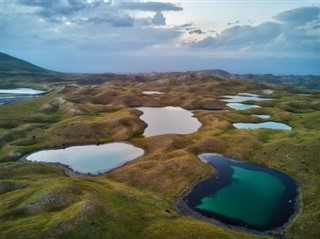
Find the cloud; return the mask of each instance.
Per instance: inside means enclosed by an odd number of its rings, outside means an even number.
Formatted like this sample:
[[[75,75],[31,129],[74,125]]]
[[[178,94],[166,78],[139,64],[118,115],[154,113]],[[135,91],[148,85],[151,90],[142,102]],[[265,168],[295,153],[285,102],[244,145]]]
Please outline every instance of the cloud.
[[[157,12],[151,20],[151,23],[155,25],[166,25],[166,19],[163,14],[164,13],[158,12]]]
[[[10,54],[38,63],[47,62],[45,66],[49,67],[58,64],[66,70],[69,65],[73,65],[72,71],[79,71],[90,68],[95,59],[99,62],[101,71],[116,69],[121,69],[130,71],[144,69],[153,64],[157,71],[167,63],[168,70],[186,63],[189,58],[188,68],[195,67],[195,62],[199,62],[199,68],[205,65],[210,66],[214,58],[220,59],[228,57],[241,59],[248,58],[281,57],[319,59],[320,46],[319,48],[320,23],[315,12],[320,8],[307,7],[290,10],[277,14],[270,20],[257,25],[252,25],[252,21],[241,20],[241,22],[234,21],[227,27],[218,33],[215,24],[203,26],[200,22],[193,22],[192,16],[187,16],[178,4],[159,2],[120,2],[65,0],[46,1],[40,0],[15,0],[2,3],[2,22],[1,26],[3,50]],[[176,15],[180,25],[174,24]],[[138,59],[142,62],[147,64],[139,64]],[[172,59],[167,62],[162,59]],[[114,68],[103,68],[109,66]]]
[[[310,23],[320,22],[320,8],[318,7],[301,7],[303,8],[299,8],[286,11],[279,14],[274,17],[274,19],[278,20],[278,21],[286,23],[291,25],[295,24],[296,25],[304,25]]]
[[[126,10],[121,9],[119,4],[114,6],[98,1],[92,2],[80,1],[53,1],[45,2],[36,0],[32,2],[24,1],[6,3],[3,10],[2,39],[5,49],[9,52],[26,52],[28,48],[36,54],[41,51],[46,52],[68,52],[73,55],[84,54],[101,54],[102,52],[106,54],[137,54],[147,49],[152,49],[156,46],[170,46],[174,44],[175,40],[180,37],[182,31],[174,26],[166,26],[166,18],[162,12],[155,12],[154,16],[140,17]],[[171,7],[172,5],[159,5],[162,6]],[[161,10],[166,9],[162,7]]]
[[[166,24],[166,19],[162,12],[165,11],[182,11],[182,8],[172,3],[154,2],[116,2],[100,0],[93,0],[89,1],[81,0],[57,0],[53,1],[33,0],[34,1],[26,0],[17,0],[17,5],[26,6],[33,11],[34,14],[49,22],[59,24],[70,24],[83,25],[87,23],[96,24],[109,24],[114,27],[132,27],[136,21],[140,26],[153,24],[158,26]],[[134,11],[149,11],[157,13],[151,18],[150,17],[144,18],[136,18],[133,14],[129,15],[127,10]]]
[[[189,31],[189,34],[197,34],[202,35],[200,34],[205,34],[205,32],[204,32],[200,29],[196,29]]]
[[[204,31],[195,24],[196,23],[190,22],[190,23],[182,24],[184,25],[177,26],[177,28],[191,35],[195,34],[198,35],[203,35],[207,33]],[[211,32],[216,32],[214,31],[208,31]]]
[[[214,37],[208,37],[201,41],[195,42],[193,46],[197,47],[216,48],[225,48],[225,47],[234,49],[243,46],[248,46],[252,45],[258,47],[262,44],[265,44],[271,41],[275,40],[281,31],[281,27],[280,24],[269,22],[267,22],[262,24],[255,27],[248,25],[239,26],[235,26],[228,28],[221,32],[220,36]]]
[[[134,25],[134,23],[135,19],[132,17],[128,15],[123,15],[121,16],[107,13],[102,17],[91,17],[86,20],[86,22],[95,24],[108,23],[112,26],[115,27],[130,27]]]
[[[268,56],[271,54],[276,54],[288,56],[302,56],[315,57],[319,58],[320,46],[319,37],[320,33],[319,24],[319,7],[304,7],[300,8],[282,12],[274,17],[275,21],[265,22],[257,26],[245,25],[240,25],[228,27],[215,37],[209,36],[202,40],[190,43],[190,47],[209,49],[215,50],[217,52],[230,51],[243,55]]]
[[[53,16],[60,15],[58,16],[65,15],[69,15],[77,12],[81,10],[93,8],[106,4],[109,4],[102,1],[93,1],[91,2],[75,0],[57,0],[53,1],[33,0],[34,1],[26,0],[19,0],[18,3],[19,3],[26,6],[33,7],[37,7],[37,13],[41,16],[47,18],[52,18]]]
[[[181,11],[184,9],[181,7],[171,3],[157,2],[120,2],[116,4],[119,8],[129,10],[151,11],[157,12],[170,11]]]
[[[228,28],[230,26],[239,24],[240,22],[241,21],[237,20],[234,22],[228,22],[227,24]]]

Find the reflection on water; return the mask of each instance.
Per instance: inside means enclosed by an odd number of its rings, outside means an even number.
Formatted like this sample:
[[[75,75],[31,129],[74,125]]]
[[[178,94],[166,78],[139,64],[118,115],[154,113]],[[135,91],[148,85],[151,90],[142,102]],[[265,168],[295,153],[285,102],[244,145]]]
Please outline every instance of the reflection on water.
[[[227,106],[234,109],[239,110],[245,110],[253,108],[260,108],[260,106],[251,104],[234,103],[228,103]]]
[[[258,117],[263,119],[267,119],[271,117],[270,115],[261,115],[253,114],[252,116]]]
[[[148,124],[143,136],[151,136],[167,134],[189,134],[195,132],[200,128],[201,124],[194,116],[193,118],[193,113],[187,110],[183,109],[179,107],[173,107],[170,106],[166,107],[157,108],[149,107],[142,107],[136,108],[144,113],[140,118]]]
[[[143,91],[142,93],[147,95],[158,94],[163,94],[163,92],[155,91]]]
[[[36,152],[26,157],[27,161],[31,161],[53,163],[60,163],[68,166],[74,171],[81,173],[99,174],[120,166],[127,162],[132,160],[142,155],[145,152],[141,149],[132,145],[124,143],[108,143],[110,144],[98,145],[100,146],[95,145],[75,146],[64,149],[50,150],[44,150]]]
[[[40,94],[44,92],[45,91],[40,90],[36,90],[29,88],[19,88],[15,89],[0,89],[0,93],[5,94],[16,94],[33,95]]]
[[[257,129],[262,128],[277,129],[286,130],[290,130],[293,128],[285,124],[276,122],[264,122],[262,123],[234,123],[233,126],[237,128],[244,129]]]
[[[17,101],[26,99],[31,98],[39,94],[45,93],[43,92],[45,91],[30,89],[32,88],[19,88],[15,89],[0,89],[0,105]]]
[[[238,103],[252,100],[253,101],[258,101],[273,100],[270,98],[260,98],[260,96],[256,94],[244,93],[239,93],[239,94],[234,96],[232,95],[226,95],[222,97],[227,98],[229,99],[224,99],[221,101],[232,103]]]

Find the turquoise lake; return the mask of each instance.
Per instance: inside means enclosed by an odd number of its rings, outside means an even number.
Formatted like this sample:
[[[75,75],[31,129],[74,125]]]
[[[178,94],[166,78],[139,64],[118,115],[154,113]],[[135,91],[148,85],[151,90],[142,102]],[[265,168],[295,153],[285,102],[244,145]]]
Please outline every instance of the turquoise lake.
[[[63,149],[45,150],[39,151],[32,154],[26,157],[26,160],[31,161],[38,162],[55,163],[59,163],[67,166],[74,171],[80,173],[89,174],[98,174],[103,173],[120,166],[131,160],[135,159],[143,154],[144,150],[141,149],[130,144],[122,143],[110,143],[97,146],[97,145],[74,146]]]
[[[251,104],[234,103],[228,103],[227,106],[234,109],[239,110],[245,110],[253,108],[260,108],[260,106]]]
[[[281,226],[286,223],[295,211],[295,206],[297,195],[298,195],[295,181],[286,175],[280,172],[259,165],[233,160],[217,154],[201,154],[199,158],[215,167],[218,173],[195,186],[189,194],[183,199],[189,207],[201,215],[210,218],[212,218],[225,224],[243,227],[250,229],[262,231],[272,230]]]
[[[302,93],[297,94],[300,96],[312,96],[312,94]]]
[[[292,127],[289,126],[285,124],[276,122],[264,122],[262,123],[234,123],[233,126],[240,129],[255,129],[264,128],[273,129],[288,130],[292,130]]]
[[[158,108],[152,107],[142,107],[136,108],[144,113],[139,117],[148,124],[147,128],[145,129],[144,136],[148,137],[151,136],[161,135],[168,134],[189,134],[197,131],[201,127],[201,123],[195,118],[193,113],[187,110],[183,109],[179,107],[172,107],[170,106],[166,107],[162,107]]]

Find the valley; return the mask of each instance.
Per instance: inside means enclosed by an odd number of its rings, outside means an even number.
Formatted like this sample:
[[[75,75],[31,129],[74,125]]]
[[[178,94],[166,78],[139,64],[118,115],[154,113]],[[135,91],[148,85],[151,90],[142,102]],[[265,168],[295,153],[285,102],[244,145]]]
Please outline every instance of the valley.
[[[0,105],[0,199],[1,203],[0,220],[0,238],[198,238],[235,238],[262,238],[319,239],[320,193],[320,160],[320,93],[317,89],[296,88],[267,82],[259,83],[246,80],[210,75],[206,72],[181,72],[138,74],[71,74],[40,71],[34,76],[26,72],[20,74],[18,61],[14,66],[16,73],[1,75],[1,89],[30,88],[49,91],[36,97]],[[276,170],[293,178],[297,183],[299,195],[297,202],[298,209],[289,224],[272,231],[251,231],[241,227],[231,227],[181,214],[176,206],[176,200],[198,183],[217,174],[215,167],[202,162],[197,156],[204,153],[217,153],[233,159],[261,165]],[[59,150],[74,146],[97,145],[126,142],[143,150],[144,154],[110,171],[96,175],[79,174],[62,165],[21,161],[24,156],[45,149]],[[198,124],[190,131],[185,133],[173,132],[145,134],[149,126],[142,117],[147,114],[141,109],[152,108],[160,109],[164,107],[181,108]],[[246,109],[235,109],[228,106],[225,96],[236,96],[240,93],[259,95],[270,100],[248,99],[240,103],[259,106]],[[265,128],[253,129],[237,128],[233,125],[241,123],[253,124],[275,121],[290,126],[291,130]],[[271,115],[267,120],[253,115]],[[143,92],[161,92],[161,94],[147,94]],[[10,58],[13,65],[15,60]]]

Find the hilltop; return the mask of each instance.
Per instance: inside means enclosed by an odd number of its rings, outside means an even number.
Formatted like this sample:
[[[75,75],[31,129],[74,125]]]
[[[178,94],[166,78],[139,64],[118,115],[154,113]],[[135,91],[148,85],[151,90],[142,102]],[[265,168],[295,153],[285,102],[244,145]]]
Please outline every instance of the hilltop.
[[[158,72],[154,73],[126,74],[103,73],[95,74],[85,73],[74,74],[57,72],[42,68],[31,63],[14,57],[4,53],[0,53],[1,67],[1,74],[0,76],[2,88],[13,88],[21,86],[28,86],[36,88],[45,84],[56,84],[75,83],[83,85],[97,85],[103,83],[112,81],[123,82],[135,82],[158,81],[162,78],[162,81],[177,81],[183,84],[188,82],[200,80],[205,81],[213,77],[223,79],[230,79],[240,81],[247,81],[266,84],[277,84],[291,87],[300,87],[312,90],[320,90],[320,76],[309,75],[305,76],[293,75],[278,76],[270,74],[233,74],[220,69],[211,69],[195,71],[179,72]]]
[[[53,71],[35,65],[31,63],[26,61],[9,55],[4,53],[0,52],[0,74],[1,88],[5,89],[6,88],[17,88],[21,87],[42,88],[44,84],[55,82],[65,81],[67,74]]]
[[[55,75],[60,73],[45,69],[35,65],[28,62],[14,57],[4,53],[0,53],[1,71],[1,78],[11,77],[16,76],[39,76],[43,77]]]

